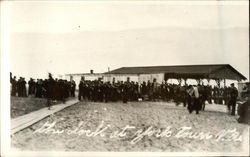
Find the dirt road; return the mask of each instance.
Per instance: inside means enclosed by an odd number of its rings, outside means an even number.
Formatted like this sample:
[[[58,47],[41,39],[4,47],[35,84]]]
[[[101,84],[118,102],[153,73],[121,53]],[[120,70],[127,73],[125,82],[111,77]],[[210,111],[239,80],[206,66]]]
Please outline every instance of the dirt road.
[[[66,109],[48,117],[32,126],[21,131],[13,135],[12,140],[12,147],[22,150],[41,150],[74,151],[163,151],[167,152],[190,151],[207,151],[211,152],[224,151],[235,152],[242,151],[243,144],[246,140],[247,125],[237,123],[236,118],[225,113],[209,111],[201,112],[198,116],[194,113],[190,114],[183,106],[175,106],[174,104],[165,102],[131,102],[124,104],[120,102],[114,103],[105,103],[81,102]]]

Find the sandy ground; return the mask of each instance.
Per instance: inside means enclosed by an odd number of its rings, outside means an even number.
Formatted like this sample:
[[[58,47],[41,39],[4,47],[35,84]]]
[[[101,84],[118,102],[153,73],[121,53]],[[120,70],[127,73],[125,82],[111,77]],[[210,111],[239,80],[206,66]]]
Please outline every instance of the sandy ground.
[[[42,98],[26,97],[11,97],[11,118],[15,118],[31,112],[46,107],[46,104],[47,100]]]
[[[12,95],[11,100],[11,118],[15,118],[29,113],[33,111],[35,111],[45,107],[47,107],[47,99],[45,98],[37,98],[32,96],[26,97],[13,97]],[[51,101],[52,105],[54,105],[62,103],[62,101]],[[68,98],[67,100],[73,99],[75,98],[70,97],[72,98]]]
[[[210,111],[201,112],[198,116],[194,113],[190,114],[182,105],[176,107],[173,103],[161,102],[131,102],[124,104],[120,102],[114,103],[105,103],[81,102],[55,114],[50,116],[28,128],[17,133],[12,136],[12,148],[23,150],[35,150],[78,151],[155,151],[176,152],[180,151],[211,152],[219,152],[223,151],[230,152],[235,152],[242,151],[243,143],[248,140],[245,134],[248,130],[249,125],[236,123],[236,117],[228,115],[227,113]],[[51,123],[56,122],[55,125],[48,130],[42,130],[41,128],[46,122]],[[98,134],[96,130],[101,125],[100,130],[104,129],[102,133]],[[202,139],[202,132],[207,134],[207,139]],[[127,124],[130,128],[121,133],[121,132]],[[189,134],[190,132],[197,133],[197,138]],[[116,131],[120,132],[119,136],[112,136]],[[186,127],[191,127],[191,130],[181,131]],[[61,133],[52,131],[51,129],[61,131]],[[223,130],[228,132],[223,134]],[[96,134],[90,134],[95,131]],[[238,135],[242,135],[241,139]],[[77,132],[72,132],[74,130]]]

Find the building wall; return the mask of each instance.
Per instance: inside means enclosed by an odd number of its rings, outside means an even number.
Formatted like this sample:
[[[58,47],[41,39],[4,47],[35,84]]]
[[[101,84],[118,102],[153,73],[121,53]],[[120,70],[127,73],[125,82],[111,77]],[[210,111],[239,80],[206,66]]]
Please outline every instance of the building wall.
[[[115,81],[115,82],[119,81],[123,81],[123,82],[127,81],[128,76],[130,79],[130,81],[138,82],[140,85],[143,81],[148,82],[148,80],[151,82],[153,82],[154,77],[158,83],[162,83],[164,80],[164,73],[159,73],[157,74],[73,74],[65,75],[65,79],[70,80],[71,76],[76,83],[77,89],[82,76],[86,77],[85,78],[85,80],[92,80],[90,81],[96,80],[99,78],[103,78],[102,80],[105,82],[109,82],[107,81],[113,82],[113,78]]]
[[[112,82],[115,77],[115,82],[120,81],[127,81],[128,76],[129,77],[131,82],[132,81],[137,82],[141,84],[143,81],[148,82],[148,80],[151,82],[153,82],[154,77],[158,83],[162,83],[163,80],[164,82],[164,73],[161,73],[157,74],[105,74],[103,81],[105,82],[109,81]]]
[[[153,82],[154,77],[158,83],[162,83],[164,80],[164,73],[152,74],[105,74],[95,73],[93,74],[77,74],[65,75],[64,78],[68,80],[70,80],[70,76],[73,76],[73,80],[77,83],[76,84],[77,89],[82,76],[86,77],[85,78],[85,80],[92,80],[90,81],[96,80],[101,77],[104,82],[110,81],[111,83],[113,80],[113,78],[115,78],[115,82],[120,81],[127,81],[127,77],[131,78],[130,79],[130,81],[139,82],[137,83],[142,84],[143,81],[148,82],[148,80],[151,82]],[[226,86],[230,86],[231,83],[235,83],[236,89],[238,86],[238,82],[233,80],[226,80]],[[197,85],[197,84],[196,80],[192,79],[188,79],[187,82],[187,84]],[[171,83],[178,84],[178,81],[175,79],[168,79],[168,81],[166,82]],[[209,84],[213,86],[217,86],[216,82],[214,80],[210,80],[210,82]],[[203,80],[204,84],[206,85],[208,84],[206,80]],[[224,85],[222,81],[221,83],[221,87],[225,86]],[[182,81],[182,85],[184,85],[184,81]]]
[[[125,81],[123,82],[127,81],[128,76],[130,79],[130,81],[138,82],[138,75],[136,74],[105,74],[104,77],[103,81],[105,82],[109,82],[107,81],[113,82],[113,78],[115,81],[115,82],[120,81]]]
[[[148,80],[151,82],[153,82],[154,79],[156,79],[156,82],[161,83],[164,81],[164,73],[160,73],[156,74],[140,74],[139,77],[139,83],[142,83],[143,81],[148,82]]]
[[[65,80],[66,78],[69,82],[71,77],[72,77],[72,78],[76,83],[76,89],[78,89],[78,86],[80,82],[82,76],[84,76],[85,80],[91,80],[89,81],[98,80],[98,78],[103,78],[103,74],[70,74],[72,75],[68,74],[70,75],[65,75]]]

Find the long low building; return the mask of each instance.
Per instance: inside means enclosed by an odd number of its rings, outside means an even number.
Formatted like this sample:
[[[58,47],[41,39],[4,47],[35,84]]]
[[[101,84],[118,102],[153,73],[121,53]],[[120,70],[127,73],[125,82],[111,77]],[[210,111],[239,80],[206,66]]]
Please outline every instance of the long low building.
[[[65,78],[70,78],[74,79],[78,84],[82,76],[84,76],[86,80],[94,80],[101,79],[106,82],[108,81],[113,82],[122,81],[126,81],[129,77],[130,81],[138,82],[140,85],[143,81],[147,82],[148,81],[152,82],[155,78],[158,83],[161,83],[170,79],[177,79],[180,83],[184,81],[185,83],[189,79],[196,80],[198,82],[205,79],[209,82],[211,80],[215,80],[219,85],[221,81],[229,80],[233,80],[237,81],[246,80],[246,77],[239,72],[229,64],[210,64],[208,65],[188,65],[166,66],[155,66],[133,67],[124,67],[113,70],[108,72],[102,73],[93,73],[93,70],[89,73],[75,74],[67,74]]]
[[[181,80],[181,79],[185,81],[188,79],[194,79],[198,81],[203,80],[201,79],[214,80],[219,81],[228,79],[229,80],[235,80],[237,81],[246,80],[246,77],[244,76],[230,65],[228,64],[211,64],[209,65],[191,65],[169,66],[158,66],[136,67],[124,67],[117,69],[104,73],[104,81],[110,81],[114,80],[119,81],[124,81],[129,77],[131,81],[135,81],[141,83],[144,81],[147,82],[148,80],[152,82],[154,78],[155,79],[160,83],[169,79],[174,79]]]

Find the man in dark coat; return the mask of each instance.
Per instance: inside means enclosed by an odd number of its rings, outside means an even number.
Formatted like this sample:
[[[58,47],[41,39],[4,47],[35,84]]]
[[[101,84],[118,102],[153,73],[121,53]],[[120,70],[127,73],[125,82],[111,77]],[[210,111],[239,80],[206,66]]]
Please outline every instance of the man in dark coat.
[[[196,114],[199,114],[199,112],[202,108],[202,106],[200,96],[199,90],[200,86],[200,85],[199,83],[197,88],[197,86],[192,87],[194,88],[194,100],[193,104],[194,102],[193,108],[196,112]]]
[[[249,108],[250,102],[249,93],[250,95],[249,91],[250,87],[250,83],[247,83],[247,85],[244,90],[244,87],[243,90],[241,94],[242,99],[241,97],[242,102],[239,103],[238,108],[238,116],[239,114],[238,122],[241,123],[250,124],[250,120],[249,118],[250,112]]]
[[[143,98],[144,101],[147,94],[147,86],[145,81],[144,80],[141,86],[141,94]]]
[[[199,91],[199,96],[202,110],[205,111],[205,104],[206,106],[205,102],[207,99],[205,88],[205,86],[203,85],[199,85],[198,89]]]
[[[11,96],[16,96],[17,89],[17,85],[16,76],[13,77],[15,78],[11,78],[11,82],[12,86],[11,91]]]
[[[123,103],[127,103],[128,101],[129,96],[130,82],[129,77],[126,82],[125,82],[121,85],[122,87],[122,97]]]
[[[75,92],[76,84],[74,80],[71,80],[70,84],[71,86],[71,96],[74,97],[75,97]]]
[[[47,84],[46,88],[47,86],[46,90],[47,102],[48,108],[50,111],[51,108],[51,104],[52,106],[51,102],[53,98],[53,94],[55,85],[55,81],[52,77],[52,75],[53,74],[49,73],[49,79],[47,80]]]
[[[182,103],[183,101],[183,107],[186,107],[187,101],[187,92],[186,94],[187,85],[182,86],[180,87],[180,91],[181,97],[180,96]]]
[[[194,90],[192,86],[193,85],[189,85],[187,88],[186,93],[187,91],[187,104],[188,104],[187,108],[190,114],[191,112],[192,114],[192,110],[193,100]]]
[[[84,85],[84,77],[82,77],[78,86],[79,88],[78,99],[80,102],[83,95],[84,90],[83,92],[84,88],[83,90],[84,86],[83,88]]]
[[[229,103],[229,107],[228,105],[229,110],[231,110],[231,106],[232,108],[231,115],[235,115],[236,102],[238,95],[238,91],[234,85],[234,83],[231,84],[230,98]]]
[[[43,85],[43,81],[41,79],[37,79],[36,86],[35,97],[42,98],[43,94],[43,89],[44,89]]]
[[[29,88],[28,89],[28,93],[29,95],[33,95],[35,92],[35,83],[33,79],[31,77],[30,80],[28,82]]]
[[[238,117],[238,122],[241,123],[247,123],[245,124],[249,123],[249,109],[248,109],[250,104],[250,100],[248,96],[246,100],[247,101],[242,102],[244,103],[239,104],[238,111],[239,119]]]

